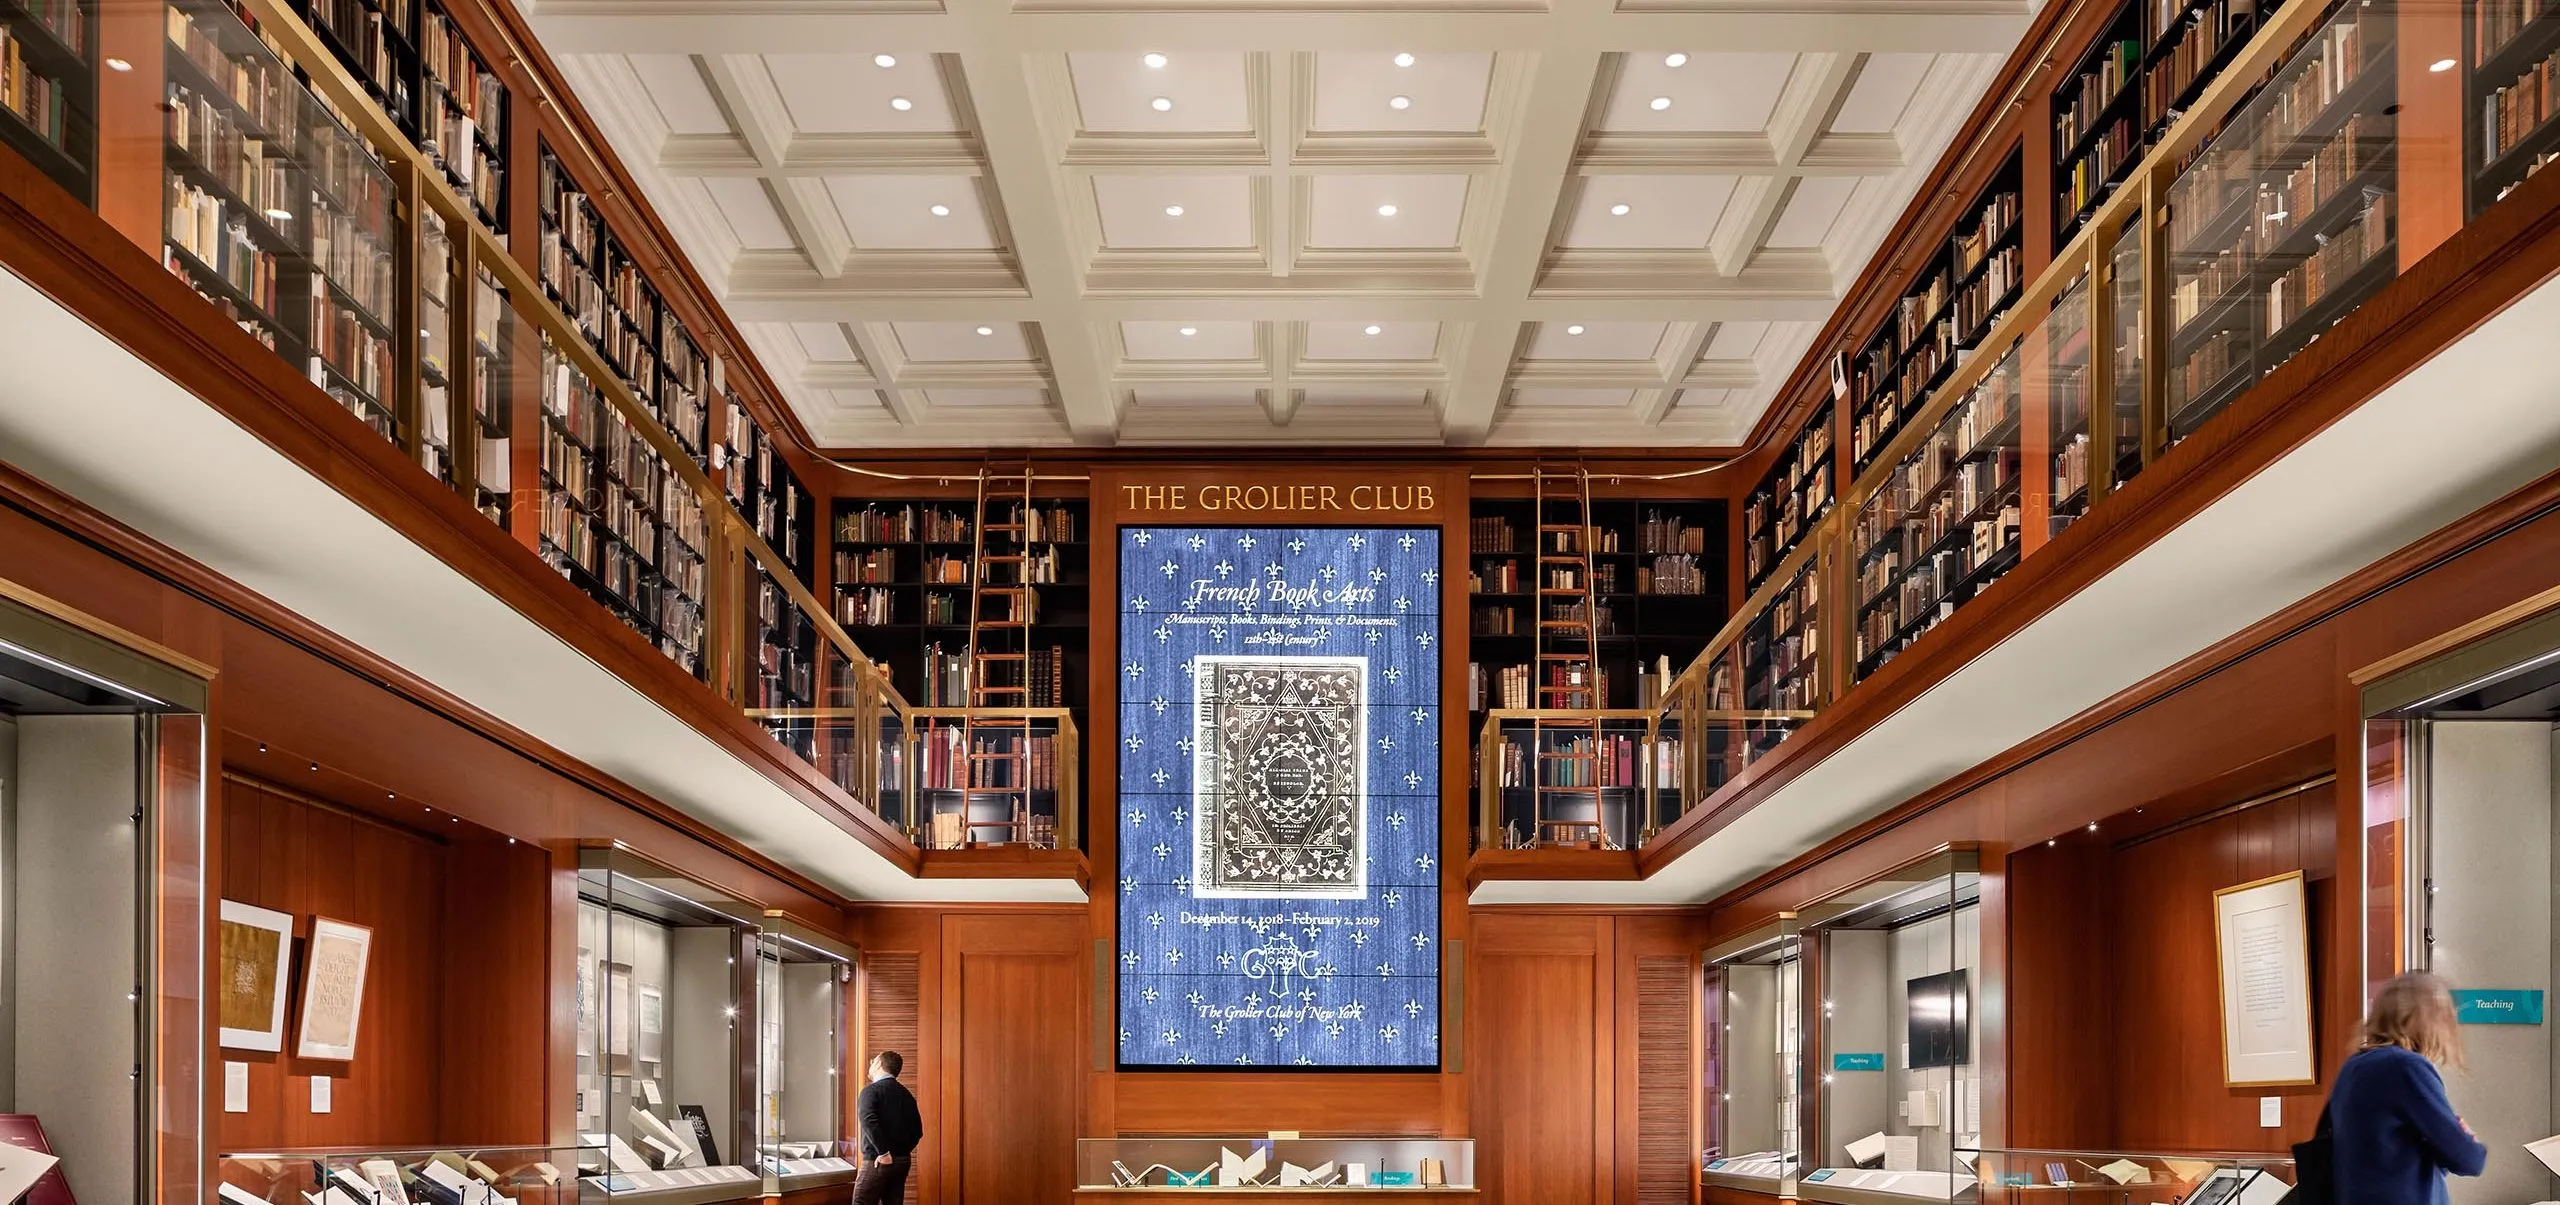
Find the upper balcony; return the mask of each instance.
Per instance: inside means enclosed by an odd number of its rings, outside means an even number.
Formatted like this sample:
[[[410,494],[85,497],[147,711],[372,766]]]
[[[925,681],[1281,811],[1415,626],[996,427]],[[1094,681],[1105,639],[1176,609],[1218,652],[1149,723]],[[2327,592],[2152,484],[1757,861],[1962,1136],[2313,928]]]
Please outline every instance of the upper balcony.
[[[1029,784],[1076,779],[1073,718],[984,705],[919,712],[810,590],[822,523],[809,459],[754,361],[617,173],[527,65],[535,56],[486,16],[436,3],[292,8],[283,0],[43,0],[0,10],[18,80],[0,117],[0,259],[10,266],[12,408],[75,390],[99,405],[45,409],[14,438],[12,461],[426,680],[429,686],[742,839],[779,863],[856,898],[918,894],[1012,898],[1080,898],[1086,873],[1074,795]],[[937,780],[925,769],[954,733],[969,776]],[[965,829],[942,841],[937,797],[955,787]]]
[[[1683,899],[1735,886],[2061,724],[2548,470],[2554,438],[2544,373],[2522,366],[2547,356],[2560,174],[2541,170],[2560,156],[2560,16],[2529,4],[2297,0],[2221,26],[2227,5],[2179,6],[2167,29],[2134,6],[2083,55],[2051,53],[2048,72],[2018,81],[2028,204],[2010,202],[2021,175],[2002,137],[1950,153],[1944,197],[1982,196],[1921,233],[1860,328],[1854,303],[1800,371],[1741,523],[1748,595],[1648,724],[1630,723],[1653,812],[1676,814],[1610,856],[1483,851],[1471,871],[1480,901],[1562,898],[1553,879],[1625,880],[1568,890],[1574,899]],[[2020,227],[2056,248],[2031,274],[2000,258]],[[1513,830],[1559,833],[1548,795]],[[2055,121],[2051,163],[2039,162],[2039,117]],[[1553,807],[1578,809],[1589,796],[1554,791]]]

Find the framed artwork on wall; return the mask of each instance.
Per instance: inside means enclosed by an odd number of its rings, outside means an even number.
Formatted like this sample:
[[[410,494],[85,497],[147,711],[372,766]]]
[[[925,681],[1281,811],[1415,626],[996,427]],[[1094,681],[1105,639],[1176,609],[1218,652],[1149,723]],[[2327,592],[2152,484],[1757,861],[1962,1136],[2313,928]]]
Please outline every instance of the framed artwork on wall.
[[[644,985],[637,988],[637,1046],[636,1057],[642,1063],[656,1063],[662,1061],[664,1022],[664,996],[657,987]]]
[[[2299,870],[2215,891],[2216,938],[2226,1084],[2237,1088],[2315,1084],[2316,1058],[2312,1020],[2305,876]]]
[[[315,916],[304,973],[297,1054],[303,1058],[336,1061],[353,1061],[360,1022],[372,931],[366,927]]]
[[[634,1059],[634,1012],[633,967],[624,963],[606,963],[605,968],[606,988],[604,1002],[605,1055],[608,1061],[607,1075],[630,1075]]]
[[[224,1048],[272,1052],[282,1051],[286,1017],[288,963],[294,922],[287,914],[224,899],[220,908],[218,1011],[219,1043]]]

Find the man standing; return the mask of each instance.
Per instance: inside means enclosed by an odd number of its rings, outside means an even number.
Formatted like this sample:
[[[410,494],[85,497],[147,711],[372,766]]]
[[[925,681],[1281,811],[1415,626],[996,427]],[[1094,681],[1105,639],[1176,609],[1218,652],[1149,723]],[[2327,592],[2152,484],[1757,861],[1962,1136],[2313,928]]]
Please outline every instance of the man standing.
[[[853,1205],[893,1205],[902,1202],[914,1151],[922,1138],[921,1117],[913,1097],[897,1079],[903,1067],[902,1055],[893,1050],[883,1050],[869,1064],[870,1081],[859,1095],[857,1104],[862,1164],[853,1192]]]

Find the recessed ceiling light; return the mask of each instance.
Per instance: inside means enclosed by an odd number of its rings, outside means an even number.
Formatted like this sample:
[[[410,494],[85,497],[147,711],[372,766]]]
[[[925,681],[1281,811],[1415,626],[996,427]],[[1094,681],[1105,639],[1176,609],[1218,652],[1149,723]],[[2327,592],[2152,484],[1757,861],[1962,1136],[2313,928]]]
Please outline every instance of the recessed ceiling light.
[[[1169,205],[1164,208],[1164,213],[1169,217],[1181,217],[1184,213],[1184,206],[1178,205]]]
[[[1393,61],[1397,67],[1411,67],[1416,59],[1410,52],[1402,52],[1395,55]]]
[[[976,333],[981,336],[991,336],[995,333],[995,329],[991,326],[981,325],[976,328]]]
[[[1668,96],[1658,96],[1649,101],[1649,107],[1656,111],[1668,110],[1672,102]]]
[[[1375,324],[1369,324],[1364,329],[1364,334],[1371,336],[1376,336],[1382,333],[1382,326]]]
[[[1669,68],[1678,68],[1684,66],[1688,60],[1688,55],[1680,52],[1674,52],[1667,55],[1664,60],[1664,65]]]
[[[1154,98],[1149,102],[1152,109],[1159,112],[1169,111],[1173,106],[1171,98],[1159,96]]]
[[[901,96],[891,98],[890,105],[894,110],[902,112],[912,110],[913,102],[907,98]]]
[[[1166,66],[1168,59],[1161,53],[1149,53],[1144,56],[1143,61],[1148,68],[1160,69]]]
[[[132,65],[128,60],[118,57],[108,57],[103,60],[105,65],[112,70],[119,72],[128,72],[132,69]]]
[[[1392,109],[1399,110],[1408,109],[1412,103],[1410,97],[1399,95],[1391,98],[1389,104]]]
[[[1184,326],[1179,329],[1179,334],[1185,337],[1190,337],[1197,334],[1197,328],[1192,326]]]
[[[951,211],[947,205],[941,204],[933,204],[928,211],[935,217],[948,217]]]
[[[2433,73],[2440,73],[2451,70],[2457,65],[2455,59],[2448,58],[2438,60],[2430,64],[2429,70]]]
[[[1630,206],[1625,203],[1619,203],[1613,205],[1610,209],[1611,216],[1626,216],[1630,211]]]
[[[895,56],[885,53],[874,55],[875,66],[885,69],[894,67],[897,62]]]
[[[277,222],[283,222],[291,220],[294,216],[291,211],[279,208],[269,208],[264,211],[266,217]]]
[[[1398,209],[1395,204],[1383,204],[1377,207],[1378,216],[1391,217],[1396,216]]]
[[[1573,324],[1566,327],[1566,333],[1571,336],[1578,336],[1584,334],[1586,328],[1580,324]]]

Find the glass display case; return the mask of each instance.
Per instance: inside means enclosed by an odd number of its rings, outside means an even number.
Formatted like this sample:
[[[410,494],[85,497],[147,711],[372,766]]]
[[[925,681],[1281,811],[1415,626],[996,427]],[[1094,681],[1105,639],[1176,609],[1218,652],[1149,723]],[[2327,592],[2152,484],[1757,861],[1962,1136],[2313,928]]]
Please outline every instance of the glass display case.
[[[223,1154],[215,1167],[219,1205],[306,1205],[318,1199],[341,1205],[507,1205],[513,1202],[565,1199],[575,1178],[600,1168],[601,1151],[591,1148],[526,1146]]]
[[[1979,859],[1971,850],[1950,850],[1829,899],[1801,915],[1806,950],[1815,961],[1809,978],[1821,1002],[1812,1070],[1820,1098],[1797,1194],[1804,1199],[1866,1205],[1879,1201],[1948,1200],[1971,1195],[1976,1185],[1956,1153],[1977,1148],[1980,1125],[1975,992],[1980,976]]]
[[[2261,1153],[2204,1153],[2152,1154],[2078,1150],[1985,1149],[1957,1152],[1959,1167],[1970,1165],[1973,1183],[1984,1190],[2020,1195],[2050,1193],[2060,1199],[2104,1205],[2276,1205],[2293,1189],[2294,1167],[2291,1158]]]
[[[1475,1185],[1474,1142],[1464,1139],[1353,1137],[1311,1137],[1290,1139],[1121,1136],[1078,1140],[1077,1183],[1082,1191],[1117,1189],[1138,1192],[1167,1188],[1246,1187],[1277,1191],[1294,1188],[1366,1188],[1464,1191],[1471,1195]]]
[[[851,1182],[859,1169],[857,1148],[850,1141],[839,1077],[846,1062],[847,989],[857,952],[839,941],[778,913],[768,913],[757,939],[758,1153],[762,1172],[773,1181],[773,1190],[786,1192]]]
[[[1499,709],[1488,712],[1478,749],[1481,825],[1489,848],[1515,849],[1557,845],[1632,850],[1656,824],[1648,810],[1647,787],[1654,711],[1649,709],[1608,709],[1565,713]]]
[[[1707,1122],[1702,1174],[1707,1185],[1777,1196],[1794,1195],[1802,1146],[1800,1105],[1803,969],[1796,916],[1789,914],[1768,926],[1706,952],[1705,995],[1708,1011]]]
[[[688,1202],[761,1194],[763,1177],[752,1164],[754,1069],[743,1055],[757,1022],[755,982],[757,910],[613,847],[583,851],[579,879],[575,1119],[581,1147],[597,1149],[601,1158],[582,1159],[579,1175],[587,1188],[611,1194],[677,1192]]]

